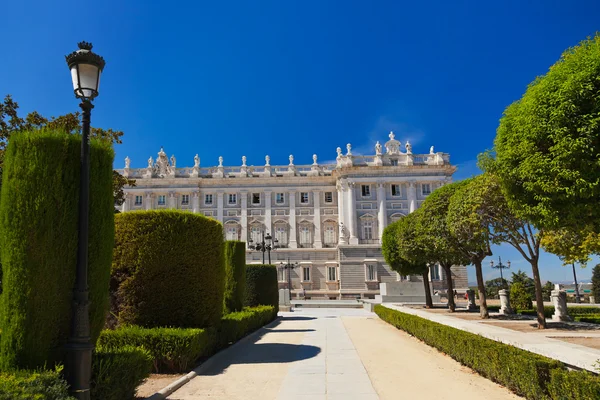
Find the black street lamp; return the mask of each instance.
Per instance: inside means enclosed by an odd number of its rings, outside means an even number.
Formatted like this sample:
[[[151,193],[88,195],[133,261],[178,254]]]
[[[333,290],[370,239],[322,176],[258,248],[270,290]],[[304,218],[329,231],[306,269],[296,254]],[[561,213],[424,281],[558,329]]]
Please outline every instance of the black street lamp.
[[[268,254],[268,261],[271,265],[271,258],[270,254],[271,250],[274,250],[277,246],[278,240],[271,237],[271,235],[267,232],[266,237],[263,231],[262,234],[262,239],[260,243],[254,244],[252,238],[248,242],[248,247],[253,250],[260,251],[262,252],[262,263],[265,264],[265,252],[269,253]]]
[[[494,261],[492,259],[490,262],[490,266],[495,269],[499,269],[500,270],[501,280],[502,285],[504,286],[504,282],[505,282],[503,278],[503,272],[502,274],[503,269],[510,269],[511,263],[510,261],[507,261],[507,264],[502,264],[500,255],[498,265],[494,265]]]
[[[91,110],[94,107],[91,102],[98,94],[98,88],[101,73],[105,65],[104,59],[91,51],[93,44],[80,41],[78,50],[66,56],[66,60],[70,69],[74,89],[75,97],[82,100],[80,106],[83,112],[82,117],[82,138],[81,147],[78,231],[78,248],[75,286],[73,290],[73,301],[71,333],[66,346],[65,375],[70,387],[71,394],[78,400],[90,400],[90,385],[93,344],[91,343],[90,334],[88,278],[89,201],[89,173],[90,168],[89,145]]]
[[[288,276],[288,288],[290,292],[290,301],[291,299],[292,290],[291,277],[291,272],[294,268],[298,267],[298,262],[291,264],[288,256],[287,263],[280,262],[279,267],[279,268],[283,270],[283,271],[288,270],[287,274]]]

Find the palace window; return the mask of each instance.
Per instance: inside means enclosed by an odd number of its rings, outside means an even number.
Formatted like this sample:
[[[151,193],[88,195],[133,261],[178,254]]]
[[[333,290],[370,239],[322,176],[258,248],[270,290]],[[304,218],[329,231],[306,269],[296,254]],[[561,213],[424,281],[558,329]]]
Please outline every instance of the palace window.
[[[212,205],[213,203],[213,194],[206,194],[205,197],[205,205]]]
[[[398,161],[397,159],[394,159],[390,160],[391,167],[392,166],[398,166]]]
[[[331,192],[325,192],[324,196],[325,198],[325,203],[332,203],[333,201],[333,193]]]
[[[237,204],[237,195],[235,194],[229,194],[228,197],[228,204],[232,205]]]
[[[184,205],[189,205],[189,195],[186,194],[182,195],[182,197],[181,204]]]
[[[304,266],[303,269],[302,281],[305,282],[310,282],[311,280],[311,271],[310,266]]]
[[[281,246],[287,246],[288,242],[287,237],[287,228],[285,224],[281,223],[275,225],[275,237],[278,241],[278,245]]]
[[[363,232],[363,239],[368,240],[374,239],[373,238],[373,221],[371,220],[366,220],[362,222]]]
[[[238,232],[238,227],[235,225],[226,225],[226,240],[238,240],[239,237]]]
[[[300,203],[305,204],[307,204],[309,202],[308,197],[308,193],[306,192],[302,192],[300,195]]]
[[[166,203],[166,196],[164,195],[159,195],[158,198],[158,205],[165,205]]]
[[[400,185],[396,184],[392,184],[391,187],[392,196],[401,196],[401,190]]]
[[[376,266],[375,264],[366,264],[365,268],[366,276],[366,280],[369,281],[377,281]]]
[[[332,224],[327,224],[326,226],[325,224],[324,237],[324,243],[327,245],[332,245],[336,243],[336,226]]]
[[[427,183],[428,184],[422,184],[422,194],[425,196],[431,194],[431,184]]]
[[[364,197],[370,197],[371,193],[370,192],[370,185],[361,185],[361,190],[363,198]]]
[[[251,227],[250,236],[251,240],[253,240],[255,244],[259,243],[262,241],[262,237],[261,233],[262,231],[260,226],[258,225],[254,225]]]
[[[313,244],[312,243],[312,234],[310,226],[307,224],[305,224],[300,226],[300,245],[303,247],[308,247]]]
[[[327,269],[327,281],[333,282],[337,281],[336,276],[336,270],[337,270],[336,266],[328,266]]]
[[[136,195],[135,198],[135,204],[136,206],[140,206],[142,205],[143,197],[139,195]]]
[[[437,281],[441,280],[441,276],[439,266],[438,264],[433,264],[435,265],[430,265],[430,277],[431,281]]]
[[[252,193],[252,204],[260,204],[260,193]]]
[[[285,200],[284,193],[276,193],[276,204],[284,204]]]

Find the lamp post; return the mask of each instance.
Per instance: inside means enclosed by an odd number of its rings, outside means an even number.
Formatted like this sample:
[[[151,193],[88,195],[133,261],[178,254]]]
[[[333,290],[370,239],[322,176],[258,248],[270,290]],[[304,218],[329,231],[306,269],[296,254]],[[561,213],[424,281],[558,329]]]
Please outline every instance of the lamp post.
[[[510,261],[507,261],[507,264],[502,264],[500,255],[499,257],[499,261],[497,265],[494,265],[494,261],[492,259],[490,262],[490,266],[495,269],[499,269],[500,270],[501,280],[502,285],[504,288],[504,282],[505,282],[503,278],[503,272],[502,274],[503,269],[510,269],[511,263]]]
[[[262,263],[265,264],[265,251],[268,255],[268,261],[271,265],[271,259],[270,252],[276,248],[278,240],[273,238],[268,232],[265,237],[264,230],[262,233],[262,239],[260,243],[254,244],[252,239],[248,240],[249,248],[258,251],[262,251]]]
[[[580,303],[581,301],[578,284],[577,280],[575,267],[575,263],[573,261],[572,266],[574,279],[575,287],[575,299],[576,303]]]
[[[288,256],[287,263],[280,262],[279,269],[280,267],[283,271],[288,270],[288,288],[290,292],[290,300],[291,298],[292,291],[291,276],[291,270],[292,270],[298,266],[297,262],[293,264],[290,261]]]
[[[94,106],[91,101],[98,95],[99,79],[105,65],[104,59],[91,51],[93,44],[80,41],[78,50],[66,56],[66,60],[71,73],[75,97],[81,100],[80,106],[82,110],[82,130],[78,219],[78,246],[75,285],[73,291],[73,303],[71,323],[71,332],[66,346],[65,375],[70,387],[71,394],[78,400],[90,400],[90,387],[92,352],[94,347],[90,338],[89,297],[87,277],[88,271],[89,209],[89,171],[90,167],[89,146],[91,111]]]

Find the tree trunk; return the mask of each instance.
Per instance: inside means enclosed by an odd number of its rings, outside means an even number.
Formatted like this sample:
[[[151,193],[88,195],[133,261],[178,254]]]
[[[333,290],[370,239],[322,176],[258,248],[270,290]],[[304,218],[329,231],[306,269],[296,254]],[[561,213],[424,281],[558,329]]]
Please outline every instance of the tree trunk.
[[[543,301],[542,288],[538,265],[538,260],[534,259],[531,263],[532,269],[535,288],[536,305],[537,311],[538,329],[546,329],[546,320],[544,314],[544,306]]]
[[[483,277],[482,269],[481,260],[475,260],[474,263],[476,271],[477,283],[479,295],[480,315],[482,319],[489,319],[489,313],[487,307],[487,303],[485,289],[485,285]]]
[[[451,265],[449,266],[445,264],[441,264],[445,272],[446,277],[448,300],[448,304],[450,312],[454,312],[456,307],[454,299],[454,289],[453,285],[451,269]]]
[[[424,272],[422,275],[423,279],[425,292],[426,302],[426,308],[433,308],[433,306],[431,292],[429,281],[428,272]]]

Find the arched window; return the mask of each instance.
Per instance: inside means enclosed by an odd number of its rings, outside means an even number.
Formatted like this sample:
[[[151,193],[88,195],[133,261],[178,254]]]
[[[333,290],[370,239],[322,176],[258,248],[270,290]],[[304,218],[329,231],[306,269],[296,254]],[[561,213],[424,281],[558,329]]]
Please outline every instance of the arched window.
[[[366,241],[376,240],[378,235],[377,231],[377,227],[376,220],[372,214],[366,214],[360,217],[361,225],[360,239]]]
[[[287,247],[288,243],[288,225],[286,221],[280,220],[279,221],[275,221],[274,226],[274,236],[278,241],[277,245],[281,247]]]
[[[263,225],[259,222],[254,222],[250,224],[250,235],[249,239],[250,239],[256,243],[260,243],[262,240]]]
[[[239,240],[240,236],[240,228],[237,222],[233,221],[228,221],[224,224],[225,228],[225,239],[228,240]]]
[[[332,220],[326,220],[323,225],[323,242],[326,247],[334,247],[337,243],[337,234],[338,230],[337,226],[338,226],[337,222]]]
[[[303,248],[312,247],[313,242],[312,237],[312,224],[307,221],[304,221],[300,223],[299,228],[299,241],[300,247],[305,247]]]
[[[390,223],[396,222],[397,221],[401,218],[405,216],[404,214],[400,213],[395,213],[390,216]]]

